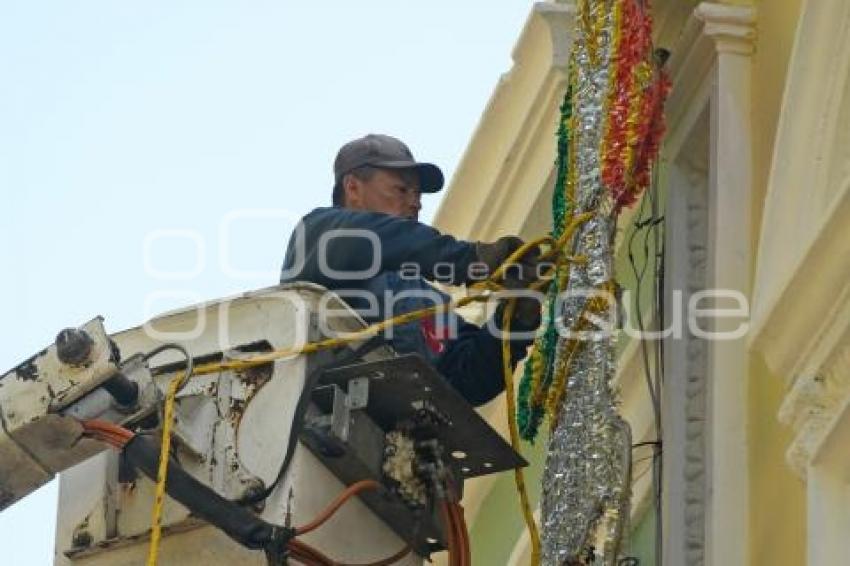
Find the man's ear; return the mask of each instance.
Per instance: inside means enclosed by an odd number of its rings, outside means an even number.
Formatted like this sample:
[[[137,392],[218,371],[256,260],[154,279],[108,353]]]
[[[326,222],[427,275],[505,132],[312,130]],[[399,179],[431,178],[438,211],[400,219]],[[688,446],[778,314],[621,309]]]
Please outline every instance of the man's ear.
[[[343,177],[343,188],[344,206],[347,208],[362,209],[362,192],[363,188],[361,182],[353,174],[348,174]]]

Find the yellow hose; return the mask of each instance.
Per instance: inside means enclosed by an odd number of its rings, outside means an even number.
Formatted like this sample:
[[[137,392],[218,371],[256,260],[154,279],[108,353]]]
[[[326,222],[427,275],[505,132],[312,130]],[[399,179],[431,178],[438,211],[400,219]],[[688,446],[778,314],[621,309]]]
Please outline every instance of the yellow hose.
[[[156,566],[158,558],[161,535],[161,522],[162,510],[164,503],[167,474],[167,466],[169,458],[171,439],[171,430],[173,423],[174,402],[178,391],[189,376],[186,371],[171,380],[167,392],[164,407],[163,424],[161,446],[157,474],[154,503],[152,511],[152,519],[151,534],[147,566]]]
[[[514,375],[511,365],[510,341],[506,337],[502,342],[502,357],[504,374],[505,394],[510,435],[510,441],[513,448],[517,453],[521,453],[521,449],[516,418],[515,400],[513,379]],[[531,545],[531,556],[530,565],[535,566],[540,564],[541,544],[538,529],[534,519],[524,479],[523,467],[516,467],[514,471],[515,486],[519,496],[522,513],[529,533]],[[516,305],[516,299],[511,299],[507,303],[503,313],[502,330],[505,336],[509,335],[511,321]]]

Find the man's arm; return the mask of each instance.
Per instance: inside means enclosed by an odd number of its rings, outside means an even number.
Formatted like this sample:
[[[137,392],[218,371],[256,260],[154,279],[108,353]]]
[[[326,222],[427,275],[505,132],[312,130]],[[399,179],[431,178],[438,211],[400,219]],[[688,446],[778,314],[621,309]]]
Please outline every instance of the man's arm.
[[[437,362],[436,368],[463,397],[474,406],[480,406],[490,401],[504,390],[504,367],[502,361],[502,339],[494,336],[486,326],[480,328],[474,324],[463,322],[458,335],[452,346]],[[510,346],[511,354],[511,370],[515,368],[518,362],[526,356],[528,346],[532,343],[533,339],[516,339],[511,340]],[[512,332],[533,332],[534,327],[524,327],[521,323],[513,325]],[[494,315],[497,327],[501,327],[500,322],[503,307],[499,307]]]
[[[362,277],[346,277],[338,272],[362,272],[374,267],[376,272],[400,270],[404,264],[417,264],[421,276],[427,279],[438,278],[446,283],[460,284],[467,280],[469,264],[477,260],[475,244],[453,238],[417,221],[379,213],[359,211],[336,207],[316,209],[302,219],[303,243],[297,243],[298,230],[293,234],[284,264],[282,281],[309,280],[335,289],[362,279]],[[303,253],[303,266],[298,265],[297,253]],[[327,266],[339,273],[331,277]],[[368,239],[366,234],[373,234],[374,238]]]

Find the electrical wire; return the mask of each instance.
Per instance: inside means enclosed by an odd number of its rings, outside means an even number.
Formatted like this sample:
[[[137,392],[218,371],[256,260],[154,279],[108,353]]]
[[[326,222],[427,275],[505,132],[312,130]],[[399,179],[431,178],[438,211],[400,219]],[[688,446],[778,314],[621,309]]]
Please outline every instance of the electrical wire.
[[[663,240],[660,235],[665,218],[660,214],[658,202],[659,182],[658,165],[653,167],[652,182],[640,204],[627,245],[629,262],[635,279],[635,302],[636,318],[640,335],[640,348],[646,386],[652,409],[655,429],[655,440],[635,445],[651,445],[653,449],[651,466],[632,480],[637,480],[650,470],[652,471],[653,506],[655,514],[655,549],[656,565],[660,566],[663,546],[662,495],[662,440],[663,434],[661,410],[661,400],[663,377],[663,336],[656,339],[654,344],[652,369],[650,365],[650,357],[644,334],[645,329],[642,300],[642,285],[651,261],[653,282],[651,301],[653,315],[651,320],[656,330],[663,328],[663,281],[664,257]],[[643,263],[639,268],[635,259],[634,242],[643,230]],[[652,237],[652,256],[650,252],[650,237]]]
[[[146,362],[165,351],[176,351],[182,354],[186,361],[186,365],[185,372],[180,383],[179,384],[178,391],[187,383],[189,378],[194,375],[194,360],[191,356],[186,348],[179,344],[175,343],[167,343],[154,348],[143,356],[143,360]]]
[[[372,337],[353,349],[347,349],[326,365],[319,365],[308,372],[303,384],[301,393],[296,406],[284,456],[282,463],[274,479],[270,484],[253,496],[244,500],[245,503],[253,503],[267,499],[286,474],[292,461],[301,431],[304,425],[304,419],[310,400],[310,394],[317,384],[322,372],[332,368],[348,364],[364,356],[378,347],[387,343],[381,334]]]
[[[355,564],[353,563],[336,563],[336,566],[388,566],[396,563],[412,552],[412,547],[408,544],[394,554],[384,559],[372,562]]]
[[[516,413],[513,377],[513,371],[511,365],[510,341],[506,337],[502,342],[502,351],[503,375],[505,387],[505,395],[509,428],[510,442],[512,447],[517,453],[521,452]],[[523,470],[520,466],[514,469],[515,486],[519,496],[522,513],[528,531],[531,544],[531,565],[536,566],[540,563],[541,543],[538,528],[532,513],[530,502],[525,484]],[[507,337],[510,333],[510,327],[516,305],[516,299],[510,299],[503,312],[502,329]]]
[[[334,561],[310,545],[296,539],[292,539],[286,546],[292,557],[309,566],[329,566],[335,563]]]
[[[295,529],[296,536],[300,536],[309,533],[323,525],[329,519],[350,499],[361,492],[369,490],[376,490],[381,488],[381,484],[374,480],[361,480],[349,486],[310,522]]]
[[[462,528],[457,507],[455,503],[449,503],[450,509],[453,516],[453,519],[455,531],[458,542],[459,561],[461,566],[470,566],[470,554],[469,543]]]
[[[98,419],[90,419],[88,420],[79,421],[83,428],[84,435],[109,444],[119,450],[123,448],[135,435],[132,431],[110,422]]]
[[[309,566],[387,566],[397,562],[413,550],[409,544],[390,556],[373,562],[358,564],[350,564],[333,560],[314,547],[293,537],[287,544],[287,549],[293,558]],[[362,480],[349,486],[341,493],[312,520],[306,524],[293,530],[296,537],[316,530],[324,524],[350,499],[361,492],[380,488],[381,484],[374,480]],[[132,431],[108,421],[97,419],[79,421],[85,436],[102,441],[120,450],[136,435]],[[463,524],[462,512],[458,508],[454,512],[459,513],[452,522],[453,525]],[[468,562],[459,566],[468,566]]]
[[[349,486],[344,490],[313,519],[306,524],[295,528],[295,535],[300,536],[312,532],[323,525],[347,502],[353,497],[361,492],[380,489],[382,484],[374,480],[362,480]],[[402,549],[390,556],[376,561],[363,564],[350,564],[336,561],[324,555],[319,551],[294,537],[289,543],[288,547],[307,559],[323,565],[328,564],[335,566],[385,566],[395,563],[412,551],[411,545],[405,545]]]
[[[459,543],[454,525],[455,524],[449,502],[446,500],[440,501],[440,511],[446,539],[446,544],[448,555],[449,566],[461,566],[460,559],[460,552]]]
[[[398,561],[411,552],[413,547],[407,545],[389,557],[363,564],[350,564],[333,560],[317,549],[308,544],[293,537],[287,543],[287,549],[293,558],[310,566],[387,566]],[[348,487],[311,521],[305,525],[294,530],[295,536],[308,533],[320,527],[326,522],[350,499],[363,491],[380,488],[380,483],[374,480],[363,480]],[[134,437],[134,433],[122,427],[106,421],[94,419],[81,422],[86,435],[108,443],[120,449]]]
[[[412,551],[412,547],[406,545],[401,550],[386,558],[372,562],[364,563],[348,563],[336,561],[304,542],[294,539],[286,546],[290,557],[307,566],[388,566],[396,563],[406,556]]]
[[[452,504],[454,510],[456,526],[461,542],[461,557],[463,566],[471,566],[471,544],[462,506],[456,502]]]
[[[642,282],[646,272],[649,250],[644,239],[644,264],[638,269],[633,249],[634,242],[640,231],[647,227],[655,226],[655,219],[651,217],[645,220],[640,220],[644,213],[647,200],[646,195],[642,200],[633,225],[633,229],[627,245],[629,262],[635,279],[635,297],[634,301],[636,318],[640,334],[640,346],[645,378],[654,416],[654,423],[656,427],[656,433],[660,435],[660,404],[652,378],[652,373],[650,369],[646,341],[643,335],[645,328],[642,310],[642,299],[641,292]]]
[[[175,350],[183,354],[186,360],[186,368],[182,373],[178,373],[169,383],[165,399],[162,422],[162,435],[161,448],[155,488],[155,497],[152,511],[150,540],[147,566],[156,566],[158,557],[161,534],[161,519],[165,496],[165,487],[166,483],[171,440],[171,429],[173,425],[174,406],[177,393],[181,390],[193,373],[193,360],[187,349],[178,344],[164,344],[147,353],[143,359],[147,361],[164,351]]]
[[[664,225],[664,217],[659,214],[659,204],[656,198],[661,190],[660,177],[660,167],[656,164],[652,171],[652,182],[650,193],[652,200],[652,206],[653,214],[661,220],[653,231],[655,258],[655,275],[656,319],[660,328],[664,326],[665,316],[664,305],[665,295],[664,284],[665,252],[664,241],[660,236],[660,232]],[[661,566],[663,550],[663,519],[662,514],[663,492],[663,455],[662,450],[663,422],[659,422],[657,437],[658,441],[654,448],[653,472],[654,476],[656,512],[655,523],[655,549],[657,566]],[[655,382],[656,392],[656,397],[660,399],[661,391],[664,381],[664,339],[657,341],[655,350],[656,354],[656,378]]]

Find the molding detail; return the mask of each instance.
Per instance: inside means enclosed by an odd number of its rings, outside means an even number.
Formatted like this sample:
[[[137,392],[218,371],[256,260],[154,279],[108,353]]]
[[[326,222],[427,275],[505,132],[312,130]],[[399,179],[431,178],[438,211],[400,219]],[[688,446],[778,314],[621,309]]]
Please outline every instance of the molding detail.
[[[732,6],[707,2],[703,2],[697,6],[694,12],[694,17],[703,24],[702,34],[714,40],[716,51],[749,55],[754,52],[756,36],[755,24],[756,20],[756,13],[754,8],[745,6]]]
[[[850,179],[848,179],[836,205],[820,218],[819,229],[811,242],[810,250],[801,261],[796,262],[795,269],[773,305],[765,305],[766,295],[772,291],[776,282],[757,279],[753,302],[752,346],[763,352],[767,365],[791,386],[796,376],[818,373],[833,349],[839,347],[850,331],[850,256],[847,243],[850,239]],[[771,255],[785,248],[790,256],[793,243],[783,236],[781,226],[778,231],[764,229],[771,232],[775,241],[763,241],[761,246],[774,248]],[[760,262],[769,262],[772,258],[759,254]]]
[[[762,352],[769,368],[781,377],[793,392],[793,381],[800,376],[818,375],[833,351],[840,347],[850,328],[850,211],[850,159],[847,152],[846,121],[850,113],[850,4],[845,0],[818,0],[804,3],[788,73],[762,218],[756,279],[752,295],[751,347]]]
[[[676,154],[701,113],[703,103],[710,97],[711,85],[711,73],[720,55],[737,55],[748,56],[754,52],[756,37],[756,11],[753,7],[732,6],[702,1],[694,10],[684,26],[680,38],[674,48],[668,65],[674,86],[666,106],[668,121],[671,126],[665,145],[670,154]]]
[[[822,371],[816,374],[798,377],[782,404],[779,413],[779,420],[794,429],[797,433],[786,453],[786,458],[790,466],[803,480],[807,479],[808,470],[813,463],[823,442],[832,430],[843,409],[850,401],[850,345],[846,345],[833,355]]]
[[[698,566],[706,563],[706,519],[708,490],[707,479],[710,464],[707,453],[710,422],[707,403],[709,371],[708,362],[710,352],[708,343],[688,333],[682,339],[669,341],[665,348],[665,373],[674,377],[664,384],[664,472],[667,494],[664,512],[668,530],[664,551],[664,563]],[[709,249],[708,230],[708,175],[690,166],[689,162],[701,159],[691,152],[699,152],[700,144],[688,144],[686,153],[679,155],[671,167],[670,185],[676,189],[670,191],[665,214],[668,219],[666,242],[669,270],[666,279],[665,297],[670,301],[673,290],[684,290],[682,300],[686,301],[695,292],[705,289],[707,285]],[[704,125],[692,135],[708,137],[708,129]],[[688,258],[678,263],[674,258]],[[669,321],[664,321],[664,327],[669,327]]]
[[[709,343],[690,334],[685,340],[686,363],[685,378],[685,462],[682,479],[685,487],[684,522],[684,547],[686,564],[696,566],[705,563],[705,543],[707,480],[709,464],[706,457],[707,439],[710,427],[708,416]],[[689,296],[705,288],[709,270],[708,261],[709,252],[707,186],[695,186],[687,198],[687,235],[688,257],[687,292]]]
[[[701,288],[735,289],[746,294],[751,289],[752,248],[750,234],[752,187],[751,154],[751,57],[756,37],[754,8],[703,2],[694,9],[669,62],[674,85],[667,111],[670,132],[664,147],[671,169],[668,209],[668,242],[671,256],[688,260],[674,272],[671,266],[672,288],[690,291]],[[668,541],[664,550],[664,563],[688,565],[716,564],[745,564],[749,562],[748,529],[749,482],[746,437],[740,433],[746,429],[748,408],[747,397],[748,352],[745,340],[707,343],[691,337],[665,346],[666,370],[682,379],[683,383],[666,382],[667,424],[665,428],[665,476],[668,481],[665,520]],[[698,179],[705,174],[701,192]]]
[[[534,6],[534,12],[540,15],[548,25],[552,44],[552,66],[564,70],[568,68],[572,50],[573,40],[572,34],[565,33],[573,24],[576,14],[575,5],[544,2],[537,2]]]

